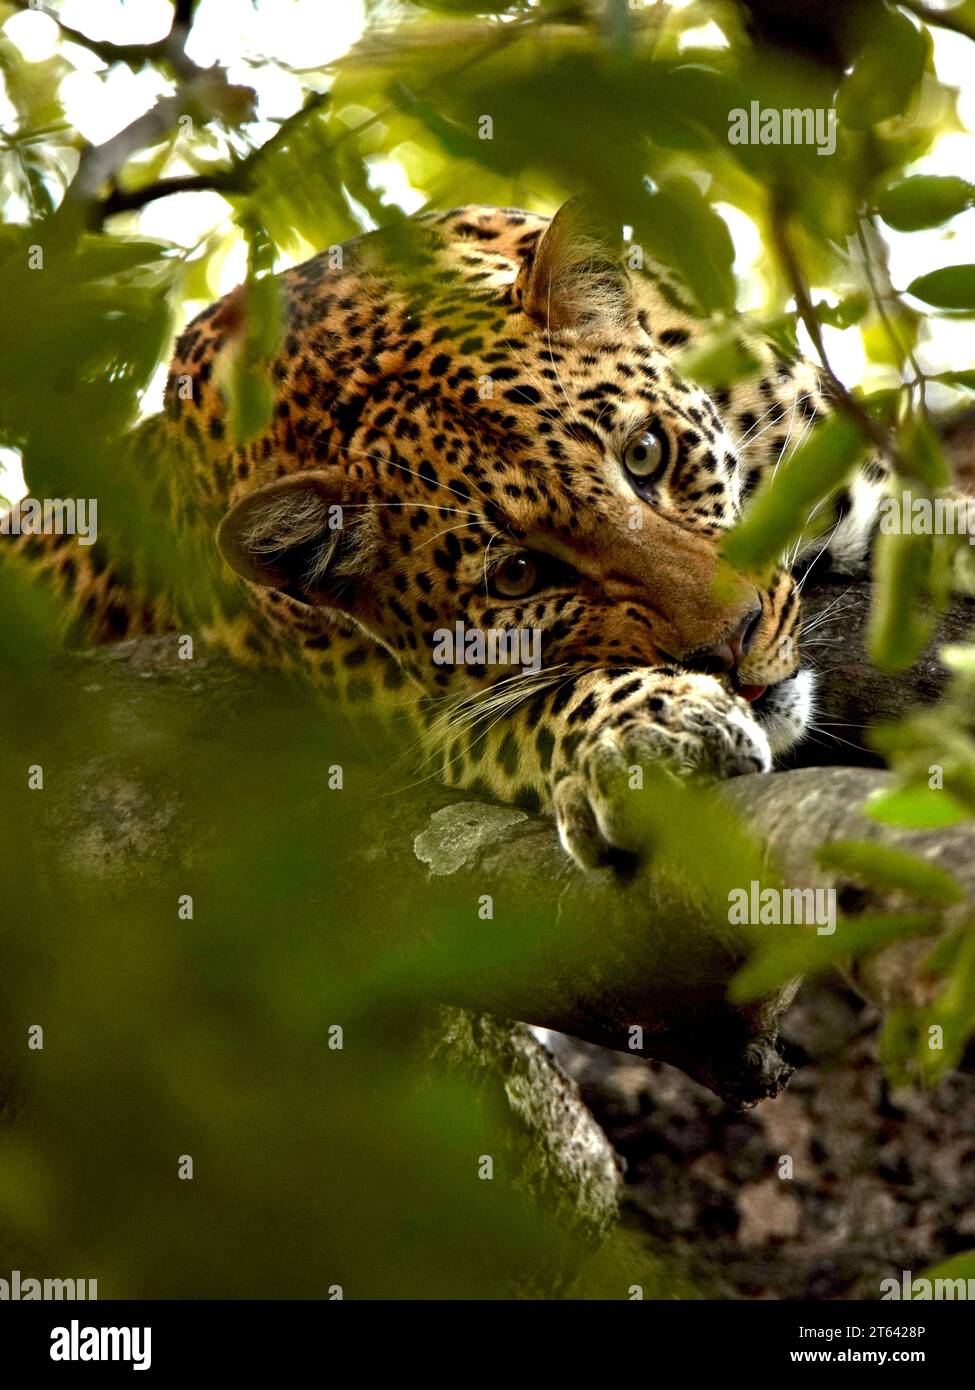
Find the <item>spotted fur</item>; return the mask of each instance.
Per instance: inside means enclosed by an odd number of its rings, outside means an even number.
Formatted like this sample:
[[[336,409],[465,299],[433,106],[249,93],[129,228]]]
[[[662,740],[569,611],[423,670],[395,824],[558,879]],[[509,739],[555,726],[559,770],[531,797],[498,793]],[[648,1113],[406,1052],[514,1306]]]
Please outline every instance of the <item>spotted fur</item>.
[[[298,665],[347,711],[408,720],[442,780],[555,814],[566,850],[587,867],[627,844],[616,775],[638,764],[721,777],[768,769],[802,735],[810,714],[812,676],[799,667],[800,602],[796,581],[785,565],[761,583],[730,573],[720,560],[719,545],[750,493],[827,409],[813,368],[762,343],[749,343],[762,365],[753,379],[709,394],[681,377],[675,361],[702,326],[685,288],[658,266],[632,274],[569,204],[553,221],[516,210],[470,207],[420,219],[395,237],[373,234],[312,260],[280,276],[285,330],[273,367],[274,415],[262,435],[235,449],[226,411],[228,373],[248,334],[248,290],[242,286],[194,319],[176,345],[163,420],[148,426],[165,446],[179,508],[202,533],[212,536],[247,597],[236,617],[215,616],[208,635],[245,660]],[[435,635],[460,621],[475,630],[539,630],[541,666],[434,663]],[[849,570],[863,563],[882,479],[876,466],[850,483],[828,544],[835,563]],[[76,585],[93,634],[101,639],[169,621],[163,609],[136,602],[127,628],[110,583],[92,576]],[[649,433],[660,446],[659,466],[641,478],[627,470],[635,442]],[[528,592],[512,594],[527,564],[537,575]]]

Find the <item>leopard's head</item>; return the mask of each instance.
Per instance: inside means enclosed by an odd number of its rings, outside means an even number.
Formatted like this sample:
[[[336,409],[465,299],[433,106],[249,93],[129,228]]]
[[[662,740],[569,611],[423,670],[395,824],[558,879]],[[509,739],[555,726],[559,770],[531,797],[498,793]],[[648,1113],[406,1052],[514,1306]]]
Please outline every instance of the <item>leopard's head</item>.
[[[551,222],[494,209],[467,209],[425,223],[423,247],[414,246],[408,275],[395,273],[372,238],[360,243],[339,269],[315,261],[286,277],[292,326],[276,371],[278,402],[274,426],[250,451],[248,477],[237,483],[218,535],[222,553],[244,578],[284,595],[283,604],[339,610],[395,654],[406,675],[433,694],[502,708],[585,669],[672,666],[707,671],[751,702],[777,753],[797,740],[808,716],[808,677],[799,673],[799,596],[785,568],[763,583],[736,574],[721,560],[721,540],[742,511],[744,474],[734,442],[708,393],[682,378],[654,321],[661,304],[653,283],[626,270],[570,203]]]

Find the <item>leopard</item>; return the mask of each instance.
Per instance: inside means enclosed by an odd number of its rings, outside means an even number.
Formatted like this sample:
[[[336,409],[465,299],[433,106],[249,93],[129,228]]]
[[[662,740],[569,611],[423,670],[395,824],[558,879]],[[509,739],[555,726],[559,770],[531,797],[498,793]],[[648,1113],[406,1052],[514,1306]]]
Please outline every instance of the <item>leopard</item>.
[[[798,352],[741,323],[754,369],[721,386],[700,386],[681,364],[713,324],[674,267],[631,254],[574,198],[553,215],[475,205],[431,213],[352,239],[274,276],[280,315],[279,342],[260,369],[270,386],[270,418],[246,443],[235,438],[231,408],[232,374],[252,345],[253,283],[241,284],[195,317],[177,338],[162,409],[144,428],[170,506],[211,557],[233,602],[213,607],[204,636],[244,663],[297,670],[318,688],[326,706],[361,721],[401,725],[414,735],[419,758],[445,785],[552,817],[566,853],[587,872],[639,852],[620,779],[637,766],[670,778],[716,780],[770,772],[807,734],[815,709],[815,674],[803,658],[801,584],[812,561],[852,575],[865,567],[887,474],[879,457],[858,466],[832,500],[832,523],[761,576],[739,573],[724,560],[723,544],[753,495],[836,405],[820,371]],[[166,598],[127,590],[98,544],[88,552],[49,560],[85,616],[87,637],[99,642],[180,628]]]

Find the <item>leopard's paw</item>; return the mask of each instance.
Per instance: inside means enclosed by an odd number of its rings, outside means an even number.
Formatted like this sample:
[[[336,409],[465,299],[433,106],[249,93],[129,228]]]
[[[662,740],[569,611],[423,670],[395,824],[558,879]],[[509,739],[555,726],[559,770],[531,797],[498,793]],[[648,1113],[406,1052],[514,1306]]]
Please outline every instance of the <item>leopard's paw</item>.
[[[656,767],[676,777],[695,775],[717,780],[772,770],[772,753],[767,736],[744,702],[710,681],[707,692],[695,691],[693,699],[672,700],[666,719],[628,710],[618,723],[604,724],[579,745],[571,768],[563,772],[553,789],[553,804],[561,842],[568,853],[585,869],[611,861],[615,852],[639,854],[639,824],[635,825],[633,787],[643,784],[634,769]]]

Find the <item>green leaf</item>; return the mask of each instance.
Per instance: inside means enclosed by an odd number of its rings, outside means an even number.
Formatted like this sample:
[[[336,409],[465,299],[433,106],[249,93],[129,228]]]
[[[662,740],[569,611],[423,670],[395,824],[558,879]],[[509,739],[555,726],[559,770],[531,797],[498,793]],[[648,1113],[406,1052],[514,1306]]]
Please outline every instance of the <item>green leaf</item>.
[[[869,296],[865,293],[856,293],[843,298],[836,306],[831,306],[822,301],[816,303],[815,307],[816,315],[821,322],[840,329],[845,329],[861,321],[870,306]]]
[[[884,5],[871,8],[871,26],[868,40],[863,43],[850,71],[840,84],[836,100],[837,113],[840,123],[851,129],[866,129],[892,117],[903,115],[920,86],[930,45],[929,35],[901,10]]]
[[[899,531],[882,532],[874,546],[874,568],[878,583],[868,627],[868,651],[876,666],[888,671],[905,669],[917,659],[930,638],[933,630],[933,616],[919,612],[919,603],[927,594],[933,566],[932,536]]]
[[[902,892],[929,902],[952,904],[964,900],[964,890],[954,877],[933,863],[902,850],[872,841],[848,839],[834,841],[824,845],[817,852],[817,861],[824,867],[841,871],[879,888]]]
[[[967,263],[944,267],[916,278],[907,286],[907,293],[935,307],[950,310],[966,310],[975,309],[975,264]]]
[[[938,828],[954,824],[968,816],[967,810],[948,791],[920,785],[873,793],[864,807],[867,814],[878,822],[920,829]]]
[[[274,247],[262,223],[252,214],[242,219],[249,246],[248,272],[243,303],[245,328],[241,339],[227,355],[227,380],[230,390],[230,435],[239,448],[265,430],[273,413],[274,390],[270,375],[270,364],[277,350],[282,330],[280,283],[272,274]]]
[[[76,282],[113,279],[139,269],[144,271],[149,283],[158,282],[161,276],[169,272],[169,262],[173,248],[167,244],[143,238],[116,235],[83,238],[67,268],[67,272]]]
[[[273,387],[269,379],[258,372],[253,365],[245,361],[244,354],[240,353],[236,358],[234,370],[231,375],[231,404],[230,413],[231,435],[237,448],[244,445],[264,431],[271,418],[274,401]]]
[[[952,480],[952,472],[946,458],[939,439],[926,416],[911,414],[905,418],[900,430],[900,452],[909,463],[915,476],[934,492],[949,488]]]
[[[862,403],[872,417],[886,429],[892,429],[897,425],[903,393],[903,387],[885,387],[866,393],[862,397]]]
[[[937,226],[970,207],[975,201],[975,185],[957,176],[919,176],[904,180],[891,186],[880,195],[877,206],[879,214],[889,226],[901,231],[911,231]]]
[[[799,448],[781,464],[770,481],[764,484],[749,505],[743,519],[729,534],[723,546],[724,558],[742,572],[760,573],[776,562],[789,544],[801,535],[816,504],[840,486],[866,448],[858,426],[843,415],[837,413],[820,422]]]
[[[891,1083],[897,1085],[907,1085],[916,1079],[912,1072],[918,1045],[918,1027],[916,1012],[903,1006],[892,1006],[886,1011],[877,1040],[878,1059]]]
[[[963,925],[939,937],[924,961],[924,970],[929,973],[941,974],[954,968],[959,961],[959,957],[966,948],[966,944],[970,939],[970,925]]]
[[[679,271],[704,314],[718,312],[731,313],[735,308],[736,285],[733,271],[734,247],[728,227],[691,179],[680,177],[662,181],[649,192],[649,197],[640,206],[635,219],[636,236],[654,255]]]
[[[699,346],[695,346],[681,355],[679,362],[681,374],[706,387],[726,386],[750,376],[758,371],[760,364],[747,341],[739,332],[733,331],[716,336]]]
[[[930,1037],[930,1028],[941,1029],[938,1048],[927,1045],[919,1048],[917,1058],[922,1079],[934,1080],[946,1070],[958,1065],[975,1030],[975,935],[969,922],[968,929],[952,933],[953,939],[940,950],[937,945],[928,958],[948,957],[950,962],[944,973],[942,987],[922,1017],[925,1038]]]
[[[820,935],[809,928],[782,928],[783,933],[790,930],[794,934],[759,950],[733,978],[728,992],[731,1001],[741,1003],[763,997],[798,976],[822,974],[853,957],[870,954],[895,941],[928,934],[939,928],[939,918],[933,914],[917,912],[900,914],[861,914],[854,918],[841,918],[833,935]]]
[[[936,1279],[949,1280],[961,1279],[966,1280],[975,1280],[975,1249],[951,1257],[937,1265],[924,1270],[919,1277],[932,1281]]]
[[[943,372],[931,378],[943,384],[975,391],[975,371],[967,370]]]

